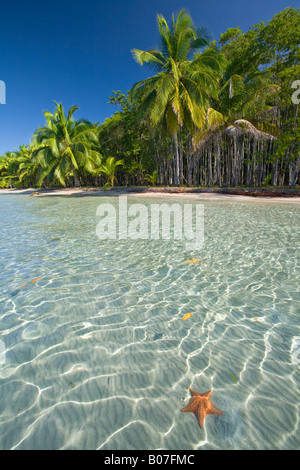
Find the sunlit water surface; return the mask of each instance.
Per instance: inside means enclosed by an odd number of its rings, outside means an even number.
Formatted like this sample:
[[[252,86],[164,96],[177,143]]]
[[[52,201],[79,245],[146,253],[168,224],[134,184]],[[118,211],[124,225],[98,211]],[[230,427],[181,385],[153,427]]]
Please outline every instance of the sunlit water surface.
[[[6,195],[0,197],[0,254],[0,449],[183,449],[300,449],[299,393],[300,383],[300,283],[299,254],[300,206],[295,204],[224,201],[204,201],[205,245],[200,251],[187,252],[184,240],[100,240],[96,235],[98,205],[104,202],[118,205],[118,198],[76,197],[35,197]],[[189,400],[189,386],[202,393],[212,389],[211,401],[225,413],[221,416],[208,416],[202,430],[193,414],[179,411]],[[128,198],[128,203],[159,203],[157,199]],[[202,260],[194,264],[185,262],[190,256]],[[186,313],[193,313],[188,320],[181,319]]]

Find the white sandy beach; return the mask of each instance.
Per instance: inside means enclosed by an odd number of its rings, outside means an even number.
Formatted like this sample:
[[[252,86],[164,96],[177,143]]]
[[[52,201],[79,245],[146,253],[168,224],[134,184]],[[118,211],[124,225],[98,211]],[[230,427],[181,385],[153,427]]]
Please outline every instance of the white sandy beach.
[[[205,192],[201,193],[188,191],[189,192],[175,192],[151,190],[151,188],[138,191],[133,191],[128,188],[118,188],[107,190],[92,188],[39,189],[41,190],[29,188],[27,189],[0,189],[0,194],[26,195],[35,197],[52,196],[75,196],[79,197],[94,196],[107,196],[105,197],[114,196],[127,195],[131,197],[165,197],[204,200],[230,200],[241,201],[281,203],[289,203],[300,204],[300,196],[281,197],[269,196],[262,196],[264,197],[246,195],[226,194],[210,192]]]

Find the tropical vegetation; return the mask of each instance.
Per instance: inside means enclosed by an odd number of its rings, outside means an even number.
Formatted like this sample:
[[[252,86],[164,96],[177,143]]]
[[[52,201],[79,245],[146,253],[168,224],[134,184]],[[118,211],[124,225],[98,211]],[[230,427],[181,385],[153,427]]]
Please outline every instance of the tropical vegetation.
[[[238,27],[229,29],[220,36],[218,42],[212,41],[205,30],[195,26],[189,14],[183,10],[168,23],[162,15],[157,15],[158,48],[146,50],[134,49],[131,56],[142,66],[147,66],[153,72],[150,77],[134,84],[127,92],[113,91],[108,102],[117,107],[115,113],[100,124],[83,119],[75,119],[76,105],[65,111],[61,103],[55,102],[54,112],[44,112],[45,124],[34,132],[30,143],[0,156],[0,187],[28,187],[91,186],[138,185],[235,186],[288,185],[293,188],[300,183],[300,163],[299,100],[292,100],[294,82],[300,79],[300,10],[289,7],[274,16],[272,20],[254,25],[244,33]]]

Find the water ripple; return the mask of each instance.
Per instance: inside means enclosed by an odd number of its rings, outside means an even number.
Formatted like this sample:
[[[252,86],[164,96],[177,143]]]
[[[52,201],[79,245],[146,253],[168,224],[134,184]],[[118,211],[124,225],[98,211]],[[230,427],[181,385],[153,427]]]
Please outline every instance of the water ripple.
[[[299,410],[300,394],[299,253],[299,209],[298,205],[212,201],[205,201],[205,247],[198,253],[189,253],[182,242],[154,240],[100,240],[95,236],[98,198],[36,198],[1,196],[2,222],[0,233],[0,339],[5,346],[5,361],[0,362],[0,449],[7,449],[291,449],[300,448]],[[213,389],[212,402],[225,413],[221,416],[208,416],[201,430],[193,414],[179,412],[189,398],[189,386],[201,392]],[[184,263],[191,256],[202,259],[198,264]],[[191,317],[183,322],[183,316],[190,312]],[[109,198],[108,202],[118,203],[117,199]]]

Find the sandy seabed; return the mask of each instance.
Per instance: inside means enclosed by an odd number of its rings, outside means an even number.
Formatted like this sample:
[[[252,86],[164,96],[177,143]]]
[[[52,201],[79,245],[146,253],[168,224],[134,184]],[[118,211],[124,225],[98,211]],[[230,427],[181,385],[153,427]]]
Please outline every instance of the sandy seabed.
[[[0,235],[1,268],[0,273],[0,315],[2,350],[0,357],[0,449],[5,450],[158,450],[283,450],[300,449],[300,394],[299,255],[299,206],[285,203],[295,198],[283,198],[276,204],[272,198],[264,198],[260,204],[257,198],[190,192],[183,194],[153,193],[133,188],[116,188],[112,191],[79,190],[51,191],[52,198],[29,196],[37,191],[17,191],[24,196],[1,196]],[[110,202],[117,209],[120,194],[127,194],[131,202],[143,202],[147,208],[154,202],[199,202],[205,206],[205,243],[202,249],[188,250],[184,240],[162,239],[100,239],[97,235],[99,203]],[[189,386],[200,393],[213,390],[212,403],[225,414],[206,417],[202,430],[193,414],[180,412],[190,398]],[[167,191],[185,191],[179,187]],[[192,256],[197,262],[186,262]],[[188,312],[191,316],[183,321]]]

